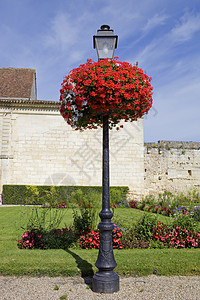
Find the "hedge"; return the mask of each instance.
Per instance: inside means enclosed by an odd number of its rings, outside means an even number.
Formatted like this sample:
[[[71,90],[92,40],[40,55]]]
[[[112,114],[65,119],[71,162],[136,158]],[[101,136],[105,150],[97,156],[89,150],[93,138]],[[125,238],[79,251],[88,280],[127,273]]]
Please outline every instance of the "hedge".
[[[38,204],[42,204],[49,200],[49,201],[53,201],[69,203],[71,202],[70,200],[72,193],[81,190],[84,195],[86,195],[92,192],[102,193],[102,186],[45,186],[23,185],[3,185],[3,191],[2,195],[3,199],[3,204],[12,204],[16,205],[33,204],[37,203]],[[129,187],[121,187],[110,187],[110,199],[112,204],[117,203],[126,199],[126,196],[129,190]]]

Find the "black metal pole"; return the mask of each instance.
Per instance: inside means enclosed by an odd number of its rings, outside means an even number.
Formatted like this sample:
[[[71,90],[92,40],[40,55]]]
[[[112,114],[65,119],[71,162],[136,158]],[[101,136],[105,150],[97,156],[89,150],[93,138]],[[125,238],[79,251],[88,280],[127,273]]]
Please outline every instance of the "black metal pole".
[[[113,270],[117,265],[114,257],[113,248],[113,244],[112,233],[114,226],[111,220],[113,214],[110,209],[110,198],[109,175],[109,117],[104,115],[103,120],[103,167],[102,178],[103,182],[102,189],[102,209],[99,214],[101,221],[98,226],[100,233],[100,244],[98,257],[95,265],[99,270],[93,277],[92,287],[94,292],[103,293],[113,293],[119,291],[119,277]]]

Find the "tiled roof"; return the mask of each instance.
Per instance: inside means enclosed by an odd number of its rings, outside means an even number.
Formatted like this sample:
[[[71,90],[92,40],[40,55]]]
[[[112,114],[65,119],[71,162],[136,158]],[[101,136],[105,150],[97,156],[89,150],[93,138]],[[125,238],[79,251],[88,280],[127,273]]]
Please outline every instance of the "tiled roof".
[[[34,69],[16,68],[0,68],[0,98],[22,98],[36,100],[36,78],[35,71]]]

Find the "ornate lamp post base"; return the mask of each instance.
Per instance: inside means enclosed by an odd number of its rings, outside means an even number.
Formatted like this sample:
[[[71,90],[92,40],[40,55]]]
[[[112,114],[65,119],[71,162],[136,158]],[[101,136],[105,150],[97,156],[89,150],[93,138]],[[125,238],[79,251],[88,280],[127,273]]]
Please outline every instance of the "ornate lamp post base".
[[[119,277],[113,270],[117,265],[115,260],[113,250],[112,233],[114,225],[111,221],[112,213],[111,211],[106,213],[101,211],[100,216],[103,220],[99,223],[98,227],[100,231],[100,243],[99,252],[97,260],[95,264],[99,270],[93,277],[92,288],[94,292],[101,293],[113,293],[119,291]]]
[[[113,271],[98,271],[93,277],[92,288],[94,292],[101,293],[107,293],[109,294],[119,291],[119,276]]]

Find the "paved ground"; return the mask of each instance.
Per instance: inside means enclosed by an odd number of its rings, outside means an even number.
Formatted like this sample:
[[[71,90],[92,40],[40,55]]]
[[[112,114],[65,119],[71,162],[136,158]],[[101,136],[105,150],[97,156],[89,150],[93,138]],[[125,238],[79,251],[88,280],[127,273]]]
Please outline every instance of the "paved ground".
[[[0,287],[1,291],[0,298],[2,300],[38,300],[55,300],[60,299],[61,296],[66,295],[65,299],[70,300],[74,299],[89,300],[103,299],[128,300],[136,299],[151,300],[151,299],[162,300],[178,299],[183,300],[200,300],[200,277],[196,276],[187,277],[182,276],[178,277],[179,276],[168,277],[151,275],[147,277],[136,277],[120,278],[120,291],[112,295],[106,294],[98,294],[93,292],[90,288],[91,282],[91,278],[71,277],[67,278],[59,277],[54,278],[44,277],[36,277],[32,278],[28,277],[6,277],[0,276]]]

